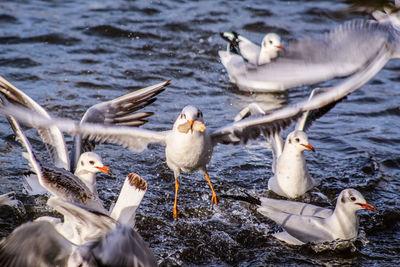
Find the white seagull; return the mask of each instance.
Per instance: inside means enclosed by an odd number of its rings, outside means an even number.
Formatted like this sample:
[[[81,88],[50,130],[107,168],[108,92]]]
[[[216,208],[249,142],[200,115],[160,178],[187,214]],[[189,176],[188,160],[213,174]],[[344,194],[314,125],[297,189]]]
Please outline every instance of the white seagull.
[[[165,145],[166,160],[169,168],[173,170],[175,179],[175,189],[174,218],[178,217],[177,202],[177,195],[179,186],[178,179],[181,172],[204,171],[207,180],[212,190],[212,201],[217,205],[218,199],[212,185],[206,167],[211,158],[214,146],[219,143],[226,144],[238,144],[247,142],[247,140],[256,138],[260,135],[261,131],[269,136],[278,130],[284,129],[301,116],[304,112],[320,108],[341,99],[364,84],[370,79],[381,69],[381,65],[386,63],[386,54],[383,53],[367,66],[363,70],[343,81],[328,91],[313,98],[278,110],[270,114],[246,118],[227,125],[213,131],[206,129],[203,119],[203,114],[199,109],[193,106],[186,106],[175,121],[172,130],[160,132],[136,128],[112,126],[90,123],[80,124],[70,120],[54,118],[50,119],[33,112],[27,114],[26,110],[12,105],[1,107],[0,112],[4,114],[14,116],[22,122],[37,127],[43,127],[56,126],[61,130],[73,135],[79,134],[91,140],[104,141],[125,146],[134,151],[142,151],[151,143],[157,143]]]
[[[318,184],[318,182],[312,178],[309,173],[304,155],[304,150],[309,150],[315,152],[314,148],[308,141],[308,137],[305,131],[311,126],[312,122],[324,115],[344,98],[342,98],[318,109],[306,112],[299,118],[295,126],[295,130],[288,134],[284,143],[281,135],[281,131],[277,131],[271,136],[268,132],[264,135],[269,141],[273,156],[272,171],[275,175],[268,180],[268,189],[283,197],[292,198],[296,198],[301,196]],[[241,120],[250,116],[268,115],[257,103],[251,103],[245,108],[235,117],[235,121]],[[314,94],[330,90],[330,88],[318,88],[313,90],[309,97],[309,101],[313,98]]]
[[[365,209],[377,212],[374,206],[366,202],[361,193],[354,189],[345,189],[338,196],[335,209],[333,210],[299,202],[266,198],[261,198],[258,202],[259,207],[257,211],[275,222],[282,227],[285,231],[274,234],[276,238],[293,245],[300,245],[311,242],[316,243],[327,241],[333,241],[337,239],[344,240],[352,239],[357,237],[359,225],[356,212],[361,209]]]
[[[244,37],[234,32],[225,32],[220,34],[222,38],[228,42],[226,51],[220,50],[218,54],[222,63],[226,69],[232,83],[237,83],[241,76],[249,69],[253,69],[257,67],[271,62],[271,60],[277,57],[280,50],[283,50],[283,46],[281,45],[280,38],[276,33],[269,33],[264,37],[260,47]],[[238,85],[240,89],[247,89],[251,90],[251,88],[243,88]],[[279,91],[280,87],[276,90]]]
[[[130,226],[121,224],[108,216],[84,206],[64,201],[58,198],[53,197],[48,200],[48,204],[64,215],[64,223],[54,224],[50,217],[26,223],[17,228],[6,238],[0,241],[0,265],[13,267],[26,266],[59,266],[157,266],[157,262],[152,252],[137,232]],[[68,228],[62,224],[68,224],[74,231],[75,236],[73,240],[69,239],[64,230]]]
[[[261,46],[257,45],[241,35],[235,32],[223,32],[225,33],[220,33],[221,37],[228,42],[227,48],[227,52],[229,52],[241,56],[245,62],[254,65],[262,65],[271,62],[271,60],[277,57],[280,50],[283,50],[280,37],[275,33],[270,33],[266,34],[261,43]]]
[[[109,169],[102,164],[101,157],[92,151],[98,142],[91,141],[87,139],[82,139],[80,135],[75,136],[74,142],[74,146],[71,152],[71,161],[70,159],[63,135],[60,130],[56,127],[43,128],[39,127],[38,131],[49,153],[54,166],[68,170],[74,171],[74,174],[81,179],[93,194],[97,195],[96,173],[100,171],[109,174]],[[142,112],[134,113],[138,110],[152,103],[156,100],[155,96],[162,92],[167,85],[171,82],[167,81],[162,83],[138,90],[112,100],[96,104],[88,109],[82,118],[81,123],[89,122],[129,126],[140,126],[147,122],[144,118],[151,116],[153,112]],[[0,76],[0,93],[11,103],[21,105],[31,110],[49,118],[50,116],[45,109],[24,93]],[[47,191],[39,184],[36,174],[25,177],[28,184],[27,191],[31,194],[42,194]]]
[[[338,77],[348,76],[362,69],[364,65],[375,60],[383,52],[387,60],[400,57],[400,11],[392,14],[386,19],[376,20],[355,20],[347,22],[318,39],[305,38],[289,43],[283,52],[273,62],[252,68],[244,68],[238,59],[232,61],[232,70],[228,72],[240,89],[245,90],[265,92],[276,91],[298,86],[315,84]]]

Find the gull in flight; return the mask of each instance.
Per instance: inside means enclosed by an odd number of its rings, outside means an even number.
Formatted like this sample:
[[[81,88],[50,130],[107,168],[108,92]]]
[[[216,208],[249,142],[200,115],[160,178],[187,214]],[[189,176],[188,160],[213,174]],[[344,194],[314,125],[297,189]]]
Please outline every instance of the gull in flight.
[[[207,180],[212,190],[212,201],[217,205],[218,199],[212,185],[206,167],[210,160],[215,144],[238,144],[245,143],[250,139],[255,139],[262,133],[269,136],[273,135],[275,131],[287,128],[292,122],[297,120],[305,112],[317,109],[339,100],[360,87],[375,75],[387,61],[387,54],[383,52],[361,71],[342,81],[337,85],[326,92],[313,97],[310,101],[306,100],[290,106],[277,110],[270,114],[259,116],[253,116],[229,124],[212,131],[206,128],[203,118],[203,113],[196,107],[189,105],[184,108],[176,120],[171,130],[158,132],[144,129],[119,126],[113,126],[90,123],[77,123],[70,120],[54,118],[49,118],[33,112],[27,113],[25,109],[10,105],[1,107],[0,112],[6,115],[13,116],[23,123],[37,127],[45,127],[56,126],[62,131],[74,135],[79,134],[90,140],[105,141],[127,147],[134,151],[142,151],[151,143],[158,143],[166,146],[165,151],[167,164],[174,173],[175,183],[174,217],[178,218],[177,195],[179,186],[178,179],[181,172],[204,171]]]
[[[398,11],[377,20],[355,20],[344,23],[335,29],[316,39],[306,38],[291,42],[285,47],[285,51],[278,56],[275,60],[267,64],[250,68],[245,67],[238,59],[232,62],[232,70],[227,72],[241,90],[260,92],[271,92],[299,86],[315,84],[338,77],[345,77],[358,71],[384,53],[386,62],[393,58],[400,58],[400,12]],[[380,69],[385,65],[381,64]]]
[[[311,126],[312,122],[324,115],[344,98],[332,102],[320,108],[305,112],[298,120],[295,127],[295,130],[288,134],[284,143],[280,131],[276,131],[272,136],[268,132],[263,135],[268,138],[273,156],[272,171],[275,175],[268,180],[268,189],[283,197],[292,198],[300,197],[319,183],[310,176],[304,155],[304,150],[309,150],[315,152],[314,148],[308,141],[308,137],[305,131]],[[247,117],[264,115],[268,114],[257,103],[251,103],[236,116],[235,121],[241,120]],[[312,91],[309,98],[309,102],[317,92],[320,94],[324,91],[330,90],[330,88],[317,88]]]
[[[74,175],[81,179],[91,192],[97,196],[97,186],[95,176],[99,171],[109,174],[109,168],[103,165],[101,157],[92,151],[98,142],[92,141],[77,135],[74,139],[74,146],[71,152],[71,160],[68,154],[68,150],[62,133],[57,127],[52,127],[46,128],[38,127],[38,131],[50,155],[52,161],[55,167],[62,168],[68,171],[73,171]],[[148,112],[135,112],[138,110],[152,103],[156,100],[155,96],[162,92],[167,85],[169,85],[170,81],[165,82],[141,89],[109,101],[99,103],[89,108],[82,118],[81,123],[91,122],[96,123],[131,126],[137,127],[146,123],[145,118],[150,116],[154,113]],[[0,93],[11,103],[20,105],[49,118],[50,116],[45,109],[27,95],[0,76]],[[25,177],[28,184],[27,191],[31,194],[41,194],[47,192],[40,184],[35,174]]]
[[[361,209],[365,209],[377,212],[374,206],[366,202],[361,193],[354,189],[344,189],[339,195],[337,199],[335,210],[328,209],[305,203],[267,198],[255,199],[259,207],[257,211],[275,222],[283,228],[284,232],[279,232],[273,235],[278,239],[293,245],[300,245],[310,242],[317,243],[327,241],[333,241],[337,239],[348,240],[358,237],[358,227],[359,229],[358,218],[356,212]]]
[[[133,226],[115,220],[107,215],[92,209],[86,206],[64,201],[56,197],[50,197],[47,204],[65,216],[63,224],[59,219],[48,217],[42,217],[32,222],[26,223],[17,228],[6,238],[0,241],[0,265],[13,267],[30,266],[34,263],[38,266],[151,266],[157,266],[157,261],[153,254],[141,237],[133,228]],[[138,191],[147,183],[143,180],[139,180]],[[138,175],[130,174],[131,178]]]

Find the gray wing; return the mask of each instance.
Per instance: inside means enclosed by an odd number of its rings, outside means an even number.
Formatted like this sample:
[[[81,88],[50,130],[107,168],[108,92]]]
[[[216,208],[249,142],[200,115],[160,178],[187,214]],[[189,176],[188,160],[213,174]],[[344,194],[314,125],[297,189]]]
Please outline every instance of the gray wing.
[[[169,85],[171,81],[170,80],[135,91],[117,98],[110,101],[99,103],[89,108],[84,115],[80,123],[96,123],[108,125],[113,125],[137,127],[148,122],[144,119],[154,114],[151,112],[136,112],[139,110],[147,106],[156,101],[156,96],[165,90],[165,87]],[[75,167],[81,153],[92,151],[96,144],[96,142],[87,138],[82,139],[80,135],[74,137],[74,147],[71,153],[71,170],[75,169]]]
[[[263,209],[263,208],[270,209],[274,209],[277,211],[284,212],[290,214],[296,215],[315,216],[323,218],[326,218],[332,215],[332,209],[324,208],[310,204],[300,202],[274,199],[270,198],[260,198],[261,204],[258,210],[261,214]]]
[[[340,102],[346,98],[348,96],[344,96],[344,97],[336,101],[334,101],[320,108],[304,112],[297,122],[295,128],[296,130],[307,131],[311,126],[313,122],[320,118],[327,113],[332,109]],[[319,94],[325,92],[326,92],[331,88],[317,88],[312,91],[310,95],[309,100],[311,100],[314,95]]]
[[[374,57],[380,50],[384,49],[391,57],[393,53],[393,47],[388,47],[386,44],[392,41],[391,34],[395,31],[390,24],[382,24],[375,21],[366,21],[356,20],[344,24],[326,35],[320,39],[303,39],[288,45],[288,48],[274,62],[260,66],[256,69],[249,69],[245,76],[238,79],[241,84],[261,82],[264,81],[279,83],[285,88],[317,83],[331,79],[335,77],[341,77],[349,75],[359,70]]]
[[[38,221],[36,222],[29,222],[22,225],[17,228],[6,238],[0,242],[0,266],[16,267],[29,266],[37,267],[44,266],[66,266],[69,256],[72,251],[72,244],[55,230],[54,226],[50,223],[45,221]]]
[[[45,127],[56,126],[62,131],[74,135],[80,134],[83,138],[87,138],[96,142],[104,142],[116,144],[126,147],[134,151],[139,152],[147,148],[148,144],[153,143],[158,143],[165,144],[166,137],[169,131],[159,132],[142,129],[123,126],[109,126],[102,124],[85,123],[81,124],[71,120],[55,118],[48,118],[33,112],[29,112],[23,108],[10,104],[0,108],[0,113],[9,114],[13,116],[23,123],[35,127]]]
[[[157,261],[152,251],[148,247],[139,234],[133,229],[127,226],[118,226],[105,236],[98,241],[86,244],[78,249],[71,257],[73,260],[74,266],[107,266],[111,267],[144,266],[148,267],[157,266]]]
[[[68,153],[63,134],[61,132],[58,128],[53,126],[46,128],[39,127],[38,131],[49,153],[53,163],[55,166],[69,170],[70,164]],[[21,105],[42,115],[43,116],[50,118],[50,117],[46,110],[28,96],[23,92],[14,86],[2,77],[0,75],[0,93],[11,103]]]
[[[304,112],[318,109],[340,100],[363,85],[376,75],[391,57],[383,47],[374,58],[361,70],[331,88],[326,92],[313,97],[310,101],[302,101],[296,104],[285,107],[275,111],[269,114],[257,116],[252,116],[239,121],[234,122],[218,129],[210,134],[214,144],[220,143],[225,144],[236,144],[245,143],[250,139],[256,139],[262,131],[267,137],[288,127],[291,123],[299,118]]]
[[[274,208],[270,209],[266,207],[264,207],[257,209],[260,213],[272,220],[279,225],[292,236],[301,241],[305,243],[312,242],[316,242],[329,241],[333,240],[333,236],[324,218],[312,216],[298,215],[287,213],[273,209]]]

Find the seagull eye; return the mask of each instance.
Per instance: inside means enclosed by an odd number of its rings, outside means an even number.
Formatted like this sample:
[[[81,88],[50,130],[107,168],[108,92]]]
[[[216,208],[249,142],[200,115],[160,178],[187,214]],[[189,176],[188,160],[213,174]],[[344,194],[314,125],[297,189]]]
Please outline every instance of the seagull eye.
[[[94,165],[95,162],[94,161],[90,161],[88,162],[92,165]]]
[[[274,41],[270,40],[269,43],[272,44],[273,42]]]
[[[300,141],[300,139],[299,138],[295,138],[295,140],[298,144]]]
[[[350,198],[351,201],[356,201],[356,197],[353,196],[351,197]]]

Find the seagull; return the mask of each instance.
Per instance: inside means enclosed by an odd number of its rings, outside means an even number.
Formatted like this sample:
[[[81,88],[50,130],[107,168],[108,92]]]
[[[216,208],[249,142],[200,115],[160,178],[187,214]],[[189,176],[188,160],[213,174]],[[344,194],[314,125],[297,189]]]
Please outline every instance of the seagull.
[[[260,47],[242,36],[237,34],[236,32],[225,32],[220,34],[222,38],[228,42],[226,51],[220,50],[218,53],[222,63],[226,69],[232,83],[237,83],[237,78],[246,73],[248,69],[257,68],[257,67],[271,62],[271,60],[277,57],[280,50],[284,50],[280,42],[280,37],[274,33],[269,33],[264,37]],[[243,88],[239,86],[239,90]],[[276,91],[280,91],[279,87]]]
[[[210,130],[206,128],[203,118],[203,114],[198,108],[191,105],[184,107],[175,122],[171,130],[158,132],[145,129],[89,123],[77,123],[71,120],[55,118],[48,118],[34,112],[27,113],[25,109],[10,104],[0,108],[0,113],[14,117],[23,123],[36,127],[44,127],[57,126],[60,130],[73,135],[79,134],[91,140],[104,141],[124,146],[134,151],[139,152],[147,148],[149,143],[157,143],[165,146],[166,161],[169,168],[173,171],[175,179],[175,197],[173,213],[174,218],[178,218],[177,197],[179,186],[178,178],[181,172],[191,172],[199,170],[204,172],[212,192],[212,202],[217,205],[218,199],[210,180],[206,167],[211,158],[214,147],[218,144],[238,144],[245,143],[250,139],[258,138],[261,132],[265,135],[270,136],[275,132],[287,128],[292,122],[297,120],[305,112],[317,109],[339,100],[360,87],[375,75],[387,61],[387,54],[383,52],[376,59],[365,66],[363,70],[342,81],[328,91],[313,97],[310,101],[306,100],[283,108],[262,116],[251,116],[242,120],[230,123],[215,130]]]
[[[245,62],[254,65],[262,65],[271,62],[271,59],[277,58],[279,50],[284,50],[279,36],[275,33],[270,33],[266,34],[261,43],[261,47],[255,44],[246,38],[240,35],[235,32],[225,32],[220,34],[221,37],[228,42],[227,48],[226,52],[238,55],[242,57]]]
[[[90,189],[85,185],[83,181],[70,172],[62,168],[57,167],[44,161],[39,160],[36,156],[29,141],[25,135],[18,122],[11,116],[7,118],[16,136],[16,140],[27,150],[22,154],[29,162],[31,169],[37,176],[40,185],[54,196],[58,196],[66,201],[70,201],[87,205],[100,210],[104,209],[101,202],[97,195],[90,191]],[[101,166],[96,166],[94,161],[90,160],[93,164],[87,163],[88,167],[92,168],[95,170],[109,170],[101,162]]]
[[[300,245],[311,242],[318,243],[328,241],[333,241],[337,239],[346,240],[357,238],[359,225],[356,211],[363,209],[372,210],[370,211],[377,212],[374,206],[366,202],[361,193],[354,189],[349,188],[343,190],[338,196],[335,209],[332,210],[305,203],[283,200],[279,200],[267,198],[262,198],[258,200],[259,207],[257,211],[275,222],[282,227],[285,231],[274,234],[277,239],[295,245]]]
[[[157,266],[157,261],[153,254],[141,237],[131,226],[120,224],[110,217],[106,215],[82,205],[64,201],[56,197],[50,197],[47,204],[64,215],[65,221],[72,223],[71,226],[75,228],[77,234],[84,238],[77,243],[71,242],[59,229],[55,224],[48,220],[38,220],[26,223],[18,227],[6,238],[0,241],[0,265],[13,267],[30,266],[34,263],[38,266]]]
[[[317,84],[338,77],[348,76],[358,71],[384,53],[387,61],[391,59],[400,57],[400,11],[392,14],[387,19],[373,20],[353,20],[345,23],[327,33],[319,38],[305,38],[291,42],[285,47],[285,51],[278,56],[275,60],[269,63],[251,68],[244,66],[243,61],[236,57],[231,59],[229,63],[231,69],[228,73],[241,90],[259,92],[273,92],[299,86]]]
[[[275,175],[268,180],[268,189],[283,197],[290,198],[296,198],[301,196],[320,183],[313,179],[309,173],[304,155],[305,150],[315,151],[314,147],[308,142],[308,137],[305,131],[311,126],[312,122],[324,115],[338,103],[345,98],[332,102],[320,108],[305,112],[298,120],[295,127],[295,130],[289,133],[284,144],[280,130],[269,136],[268,131],[265,135],[268,139],[272,152],[273,158],[272,171]],[[266,115],[267,113],[256,103],[252,103],[245,107],[235,118],[235,122],[250,116]],[[310,95],[309,102],[315,94],[330,90],[330,88],[315,88]]]
[[[97,196],[97,191],[95,175],[100,171],[110,174],[109,168],[103,165],[101,157],[92,151],[98,142],[90,141],[78,135],[74,137],[74,146],[71,152],[71,159],[70,159],[63,135],[57,127],[41,128],[39,126],[38,131],[49,153],[54,166],[68,170],[74,171],[74,174],[84,182],[91,192]],[[166,86],[170,85],[170,81],[166,81],[122,96],[110,101],[99,103],[89,108],[85,113],[80,123],[88,122],[130,126],[140,126],[147,122],[144,118],[151,116],[153,112],[144,112],[134,113],[138,110],[152,103],[156,100],[155,96],[162,92]],[[0,93],[11,103],[18,104],[42,115],[51,118],[45,109],[27,95],[0,76]],[[42,194],[47,192],[40,184],[36,175],[31,175],[24,177],[28,184],[27,191],[31,194]]]

